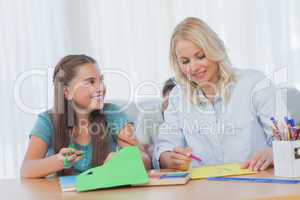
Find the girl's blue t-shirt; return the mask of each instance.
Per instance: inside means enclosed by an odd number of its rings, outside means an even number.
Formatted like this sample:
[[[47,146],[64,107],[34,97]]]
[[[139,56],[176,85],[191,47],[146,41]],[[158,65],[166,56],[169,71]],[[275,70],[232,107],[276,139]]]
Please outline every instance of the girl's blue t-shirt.
[[[124,113],[120,111],[120,107],[116,105],[112,104],[105,104],[103,110],[107,124],[107,128],[108,132],[107,134],[108,138],[108,147],[110,152],[113,152],[117,150],[117,139],[120,132],[122,128],[126,126],[128,123],[132,123]],[[45,111],[47,112],[40,113],[38,116],[34,126],[30,134],[30,138],[33,135],[43,140],[48,145],[48,149],[47,156],[50,156],[54,154],[54,151],[52,145],[52,140],[54,132],[54,128],[53,123],[50,116],[49,111]],[[82,159],[74,164],[73,169],[79,173],[85,171],[91,167],[92,155],[92,143],[86,145],[74,144],[76,149],[84,151],[85,153]]]

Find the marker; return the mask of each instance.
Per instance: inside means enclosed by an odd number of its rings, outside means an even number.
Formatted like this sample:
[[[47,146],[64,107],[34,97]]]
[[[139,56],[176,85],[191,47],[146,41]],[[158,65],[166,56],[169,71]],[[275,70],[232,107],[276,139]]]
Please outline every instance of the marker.
[[[74,153],[75,155],[76,149],[75,145],[76,144],[73,143],[69,144],[68,148],[72,149],[66,154],[69,156],[73,155]],[[78,152],[80,153],[76,153],[77,156],[82,156],[86,153],[83,151]]]
[[[199,157],[190,152],[190,153],[175,152],[175,153],[180,154],[184,156],[189,157],[191,159],[198,161],[198,162],[202,162],[202,159]]]
[[[291,126],[294,127],[295,127],[295,121],[292,117],[289,121]]]
[[[285,115],[284,120],[287,126],[287,140],[290,140],[291,138],[291,133],[290,128],[291,124],[290,126],[290,119],[289,121],[288,116],[287,118]]]
[[[273,124],[276,129],[280,129],[278,127],[278,123],[276,119],[273,117],[271,117],[270,120],[271,120]]]
[[[290,131],[291,129],[291,139],[294,140],[295,140],[296,133],[295,128],[295,123],[294,119],[291,118],[289,121],[289,123],[291,127]]]
[[[293,138],[294,140],[298,140],[299,138],[298,139],[300,131],[299,126],[297,126],[293,128],[294,130],[294,134]]]
[[[196,156],[192,154],[191,153],[190,158],[191,158],[198,161],[198,162],[202,162],[202,159],[201,158]]]
[[[85,153],[82,151],[81,151],[77,153],[75,152],[75,148],[73,151],[73,149],[69,151],[68,152],[63,154],[65,157],[68,157],[73,155],[76,154],[76,156],[83,156]]]
[[[186,156],[190,158],[199,162],[202,162],[202,159],[199,157],[193,154],[192,153],[188,156],[185,154],[178,153],[185,156]]]
[[[280,131],[278,127],[278,123],[276,119],[273,117],[270,118],[275,128],[276,129],[274,133],[273,133],[276,140],[281,140]]]

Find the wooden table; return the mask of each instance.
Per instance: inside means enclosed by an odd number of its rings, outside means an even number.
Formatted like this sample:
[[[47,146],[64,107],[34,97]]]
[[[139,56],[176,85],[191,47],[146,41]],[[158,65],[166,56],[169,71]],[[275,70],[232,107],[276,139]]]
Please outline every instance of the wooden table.
[[[186,199],[191,200],[195,199],[199,200],[224,199],[300,199],[300,185],[285,185],[277,184],[255,183],[222,182],[216,182],[204,180],[192,180],[187,185],[175,186],[147,187],[130,187],[80,193],[72,192],[61,193],[57,177],[56,178],[48,179],[0,180],[0,189],[1,199],[16,200],[28,199],[37,200],[57,200],[61,199],[84,200],[102,200],[100,199],[109,200],[121,199],[124,200],[172,200],[181,200]],[[272,169],[250,176],[257,177],[269,178],[273,177],[273,171]]]

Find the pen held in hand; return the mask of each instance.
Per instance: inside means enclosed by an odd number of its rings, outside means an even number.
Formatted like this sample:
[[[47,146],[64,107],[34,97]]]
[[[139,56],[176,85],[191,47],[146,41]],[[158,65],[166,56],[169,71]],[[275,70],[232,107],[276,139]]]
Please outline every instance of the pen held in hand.
[[[191,153],[190,158],[194,159],[192,160],[197,160],[198,162],[202,162],[202,159],[199,157],[192,154]]]

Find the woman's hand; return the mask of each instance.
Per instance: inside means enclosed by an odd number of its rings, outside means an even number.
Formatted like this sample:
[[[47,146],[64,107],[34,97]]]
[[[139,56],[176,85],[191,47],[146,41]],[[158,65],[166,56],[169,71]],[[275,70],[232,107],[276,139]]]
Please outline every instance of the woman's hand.
[[[184,171],[189,170],[192,159],[191,160],[192,149],[190,148],[186,148],[176,147],[171,151],[163,152],[160,157],[160,164],[162,168],[166,168],[180,170]]]
[[[253,157],[242,164],[241,168],[247,168],[251,170],[257,171],[261,171],[265,170],[271,165],[273,165],[273,153],[272,148],[268,148],[255,154]]]

